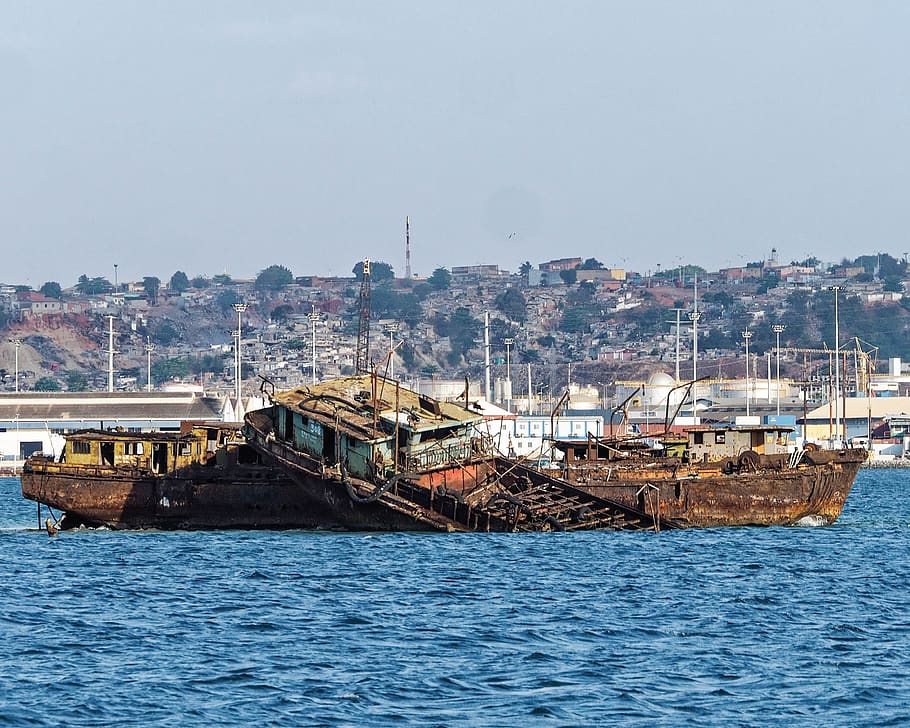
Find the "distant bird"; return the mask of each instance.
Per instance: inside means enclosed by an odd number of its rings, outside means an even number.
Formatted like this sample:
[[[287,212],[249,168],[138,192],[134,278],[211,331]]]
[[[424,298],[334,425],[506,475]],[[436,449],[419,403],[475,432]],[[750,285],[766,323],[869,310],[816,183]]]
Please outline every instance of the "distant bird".
[[[53,522],[48,517],[45,521],[45,525],[48,535],[51,537],[55,536],[58,530],[57,525]]]
[[[517,235],[515,234],[517,233],[513,232],[509,234],[507,239],[511,239]]]

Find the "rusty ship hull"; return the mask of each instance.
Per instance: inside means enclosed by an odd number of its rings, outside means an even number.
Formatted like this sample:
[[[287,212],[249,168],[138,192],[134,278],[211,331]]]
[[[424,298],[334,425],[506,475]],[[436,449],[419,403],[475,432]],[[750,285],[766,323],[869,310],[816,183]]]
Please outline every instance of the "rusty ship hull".
[[[22,496],[49,507],[60,528],[84,525],[126,529],[294,528],[321,525],[320,514],[314,512],[291,479],[262,463],[257,454],[239,437],[239,427],[223,424],[183,423],[180,432],[137,433],[114,430],[83,430],[69,434],[59,460],[38,454],[26,460],[21,477]],[[60,519],[54,511],[62,512]]]
[[[65,528],[79,525],[104,526],[114,529],[154,528],[158,529],[285,528],[307,528],[325,525],[292,481],[268,468],[218,471],[201,468],[168,475],[124,472],[122,468],[55,467],[56,463],[29,462],[21,476],[23,496],[65,514],[61,526]]]
[[[629,463],[609,461],[580,464],[562,468],[561,477],[587,492],[664,517],[683,527],[747,526],[787,526],[805,522],[823,525],[834,523],[841,514],[859,469],[867,457],[864,450],[839,450],[807,453],[800,463],[793,464],[787,456],[753,456],[741,464],[730,460],[690,465],[659,459]]]

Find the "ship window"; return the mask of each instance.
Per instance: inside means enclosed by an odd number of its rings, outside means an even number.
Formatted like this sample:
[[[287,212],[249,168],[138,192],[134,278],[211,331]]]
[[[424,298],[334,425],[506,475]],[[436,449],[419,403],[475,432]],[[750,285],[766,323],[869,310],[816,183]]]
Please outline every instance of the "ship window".
[[[142,442],[124,442],[124,455],[141,455],[144,453],[143,444]]]
[[[718,432],[715,436],[715,442],[718,444],[725,444],[725,433],[723,432]]]
[[[91,450],[91,446],[90,442],[77,440],[71,443],[71,450],[73,454],[90,454]]]
[[[179,444],[179,455],[183,456],[187,456],[192,455],[192,443],[184,442]]]

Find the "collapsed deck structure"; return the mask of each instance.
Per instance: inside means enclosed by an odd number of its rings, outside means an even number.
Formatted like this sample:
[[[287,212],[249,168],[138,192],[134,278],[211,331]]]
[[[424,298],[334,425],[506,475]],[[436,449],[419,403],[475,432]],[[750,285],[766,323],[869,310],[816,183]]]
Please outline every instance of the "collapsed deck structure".
[[[247,414],[244,431],[247,441],[269,462],[293,480],[322,522],[348,528],[373,530],[512,531],[671,528],[673,523],[580,489],[556,476],[492,455],[474,429],[481,417],[458,405],[429,398],[401,386],[398,382],[374,374],[348,377],[270,395],[271,407]]]

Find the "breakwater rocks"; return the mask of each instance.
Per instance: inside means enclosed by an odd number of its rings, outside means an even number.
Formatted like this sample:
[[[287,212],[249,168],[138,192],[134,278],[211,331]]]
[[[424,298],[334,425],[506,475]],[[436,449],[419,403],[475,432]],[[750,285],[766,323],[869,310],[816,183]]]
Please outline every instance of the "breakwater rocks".
[[[910,459],[902,457],[884,458],[878,458],[874,457],[865,461],[861,466],[862,468],[875,469],[901,469],[910,468]]]

